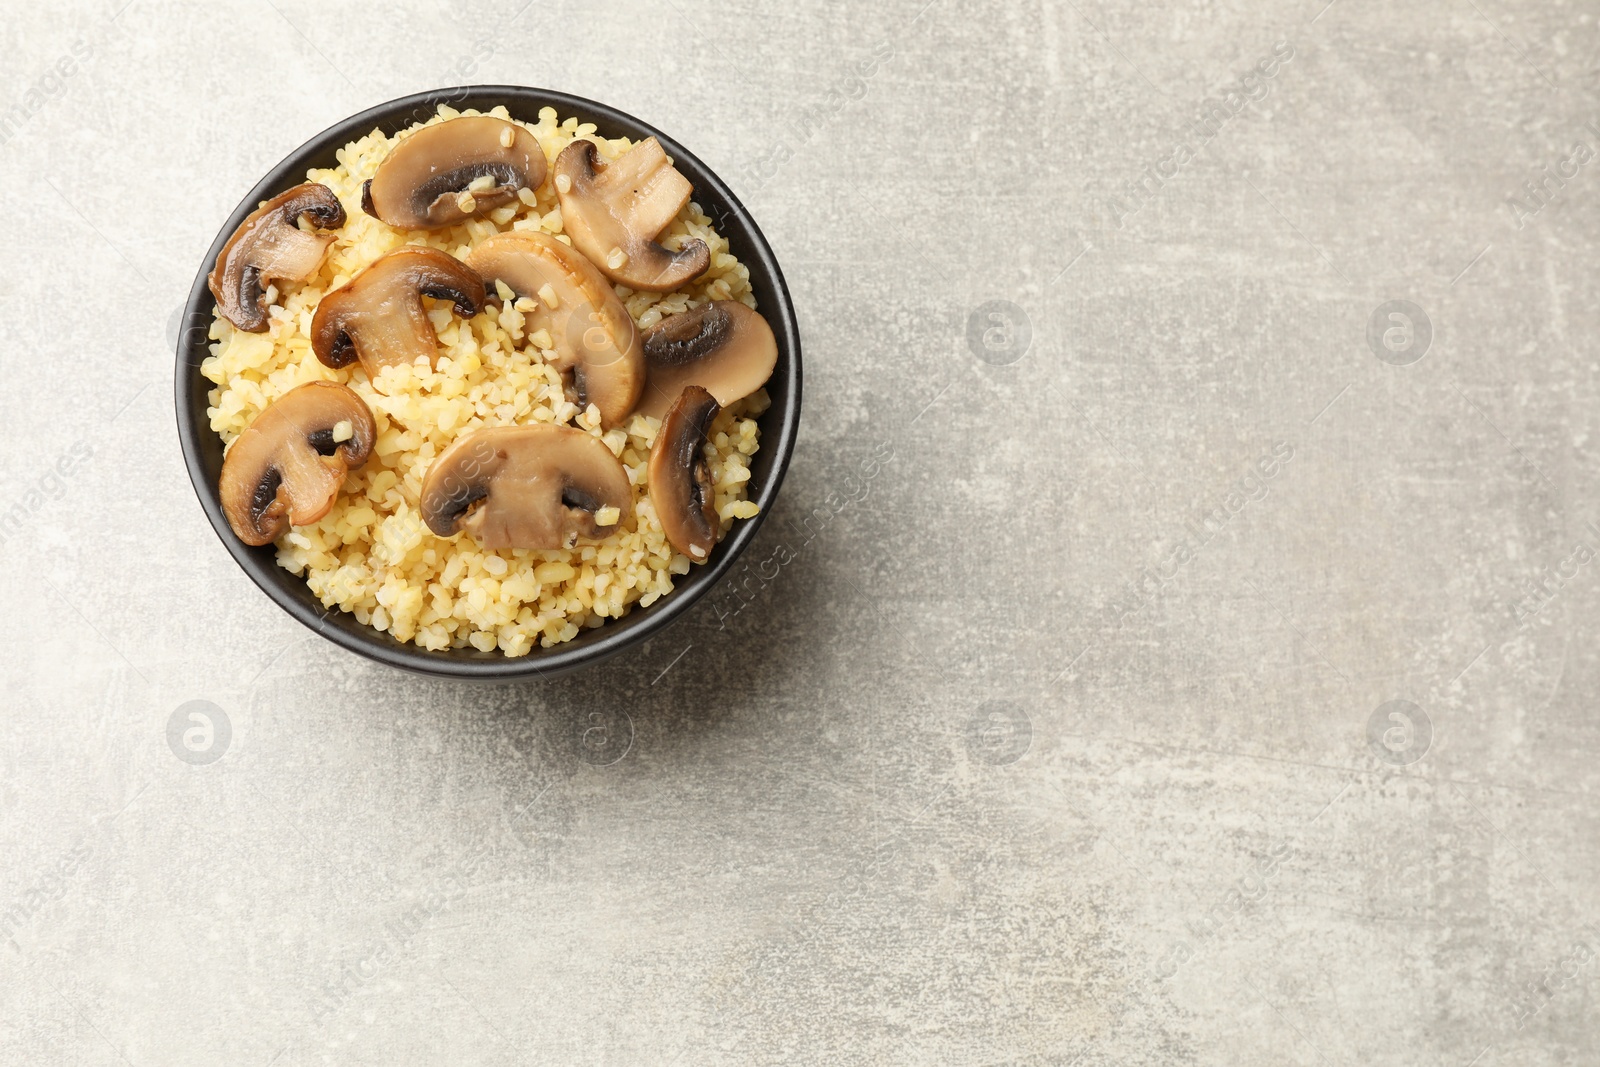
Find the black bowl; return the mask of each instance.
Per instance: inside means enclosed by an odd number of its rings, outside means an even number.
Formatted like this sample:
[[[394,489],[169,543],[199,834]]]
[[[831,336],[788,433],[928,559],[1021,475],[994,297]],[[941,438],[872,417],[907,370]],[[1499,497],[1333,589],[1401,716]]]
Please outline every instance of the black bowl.
[[[800,338],[791,299],[772,251],[748,212],[723,182],[681,144],[642,121],[600,103],[553,91],[515,86],[476,86],[424,92],[382,104],[330,127],[291,154],[248,193],[224,225],[199,269],[183,314],[176,355],[176,415],[187,468],[201,504],[216,533],[247,575],[289,615],[343,648],[390,666],[430,675],[481,680],[502,680],[553,675],[589,665],[653,636],[684,615],[732,566],[773,506],[795,443],[799,418],[801,386]],[[730,243],[732,253],[749,267],[754,294],[776,337],[780,356],[767,388],[773,404],[760,418],[761,447],[753,459],[749,493],[762,510],[755,518],[737,521],[706,563],[677,578],[673,593],[558,646],[515,658],[470,648],[431,652],[359,623],[350,613],[325,609],[302,579],[276,566],[274,546],[249,547],[233,534],[222,511],[217,489],[224,448],[205,417],[211,383],[200,374],[215,304],[205,280],[224,242],[259,203],[305,180],[307,169],[335,167],[337,149],[377,128],[390,134],[433,116],[440,103],[485,111],[502,104],[516,117],[535,122],[542,106],[595,125],[602,136],[641,139],[654,135],[694,187],[694,198]]]

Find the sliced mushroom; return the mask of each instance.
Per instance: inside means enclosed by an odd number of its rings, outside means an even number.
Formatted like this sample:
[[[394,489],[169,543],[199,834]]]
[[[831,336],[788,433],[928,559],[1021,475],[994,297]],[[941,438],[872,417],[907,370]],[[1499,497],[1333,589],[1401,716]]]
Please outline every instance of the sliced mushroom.
[[[518,124],[487,116],[467,116],[425,127],[406,137],[380,163],[372,179],[364,184],[362,207],[369,214],[394,227],[405,229],[434,229],[456,224],[515,200],[520,187],[535,190],[543,183],[548,167],[544,152],[534,135]]]
[[[331,509],[347,472],[365,465],[376,440],[376,426],[369,407],[355,392],[338,383],[319,381],[298,386],[271,403],[231,445],[224,460],[219,485],[222,507],[232,529],[242,541],[253,546],[269,544],[291,525],[306,525],[320,520]]]
[[[632,492],[625,468],[600,439],[574,427],[545,424],[484,428],[458,439],[435,460],[422,483],[420,515],[432,531],[442,537],[465,531],[484,549],[570,549],[581,539],[602,540],[632,516]],[[601,525],[602,517],[615,520]]]
[[[375,380],[382,367],[412,363],[423,355],[433,364],[437,357],[437,338],[421,297],[453,300],[456,312],[465,318],[476,314],[484,302],[484,284],[474,271],[443,251],[411,245],[383,256],[347,285],[323,298],[312,321],[311,342],[317,358],[328,367],[341,368],[359,359],[370,378]]]
[[[665,319],[645,333],[643,343],[647,367],[646,387],[636,411],[660,420],[686,386],[697,385],[707,389],[723,407],[758,390],[771,377],[777,361],[777,347],[773,332],[763,316],[738,301],[716,301]]]
[[[335,235],[306,233],[297,227],[297,220],[303,217],[321,230],[342,227],[347,217],[339,200],[328,187],[307,182],[273,198],[249,215],[222,249],[207,282],[222,315],[242,331],[263,333],[268,327],[266,291],[273,282],[302,281],[315,273]]]
[[[710,471],[704,453],[710,427],[721,408],[713,394],[696,385],[686,386],[667,414],[651,452],[648,475],[650,498],[667,538],[674,548],[698,562],[705,561],[716,544],[721,529]]]
[[[645,372],[642,346],[637,326],[608,281],[586,257],[551,236],[533,231],[517,231],[488,238],[470,252],[465,263],[483,278],[490,293],[497,279],[521,298],[527,298],[538,306],[527,312],[530,332],[545,328],[558,352],[556,365],[571,378],[570,396],[582,407],[594,402],[606,430],[618,424],[631,413],[643,389]]]
[[[602,162],[593,141],[575,140],[556,158],[555,185],[560,202],[564,229],[578,250],[591,259],[611,280],[637,290],[667,292],[677,288],[706,272],[711,262],[708,246],[699,239],[688,241],[679,251],[673,252],[654,241],[686,205],[693,187],[670,163],[658,141],[651,136],[608,164]]]

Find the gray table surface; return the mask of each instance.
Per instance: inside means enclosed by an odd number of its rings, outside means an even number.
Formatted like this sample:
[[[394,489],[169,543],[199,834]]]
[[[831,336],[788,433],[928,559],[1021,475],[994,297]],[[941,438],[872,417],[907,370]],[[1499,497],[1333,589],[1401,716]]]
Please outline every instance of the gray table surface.
[[[1600,6],[1587,2],[1304,0],[893,0],[886,5],[504,2],[366,5],[286,0],[225,4],[13,5],[0,22],[0,206],[0,393],[6,608],[0,615],[0,1062],[24,1064],[918,1064],[1513,1065],[1597,1061],[1599,658],[1595,241],[1600,234]],[[463,81],[535,84],[602,99],[672,132],[730,180],[775,245],[804,323],[807,384],[802,436],[782,498],[752,551],[742,599],[721,598],[636,653],[550,684],[473,688],[398,675],[311,637],[248,584],[203,519],[179,459],[170,395],[172,318],[217,227],[258,176],[325,125],[392,96]],[[190,701],[209,702],[214,734],[181,739]]]

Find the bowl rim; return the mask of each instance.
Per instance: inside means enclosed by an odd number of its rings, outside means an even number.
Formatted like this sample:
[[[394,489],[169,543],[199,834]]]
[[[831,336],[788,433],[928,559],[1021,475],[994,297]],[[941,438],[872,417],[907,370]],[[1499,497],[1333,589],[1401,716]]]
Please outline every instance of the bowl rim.
[[[800,335],[792,299],[772,249],[748,210],[716,173],[679,142],[637,117],[605,104],[556,90],[514,85],[472,85],[434,89],[395,98],[337,122],[300,145],[266,173],[227,218],[204,257],[183,310],[177,339],[174,394],[179,438],[191,484],[211,526],[237,564],[262,592],[295,620],[344,649],[387,666],[434,677],[487,681],[545,678],[589,666],[655,636],[680,619],[727,574],[768,517],[784,479],[798,436],[802,381]],[[264,200],[302,182],[315,157],[382,128],[391,133],[433,114],[439,104],[485,111],[502,104],[526,122],[528,108],[554,107],[561,117],[596,123],[604,136],[656,137],[676,163],[693,175],[696,199],[730,241],[738,234],[740,260],[755,274],[765,275],[776,298],[774,307],[761,309],[779,339],[779,370],[789,383],[781,402],[762,415],[762,449],[773,454],[770,471],[751,499],[761,508],[756,516],[739,521],[713,552],[711,560],[677,579],[673,591],[646,608],[633,604],[625,615],[549,649],[538,646],[521,658],[470,649],[427,650],[350,619],[351,626],[327,624],[338,608],[316,611],[304,578],[277,566],[275,544],[252,549],[234,535],[222,510],[218,488],[205,471],[201,435],[217,436],[204,419],[195,418],[197,392],[203,400],[213,384],[199,373],[201,362],[209,355],[207,334],[215,305],[206,278],[223,245],[251,211]],[[307,592],[296,597],[291,582]]]

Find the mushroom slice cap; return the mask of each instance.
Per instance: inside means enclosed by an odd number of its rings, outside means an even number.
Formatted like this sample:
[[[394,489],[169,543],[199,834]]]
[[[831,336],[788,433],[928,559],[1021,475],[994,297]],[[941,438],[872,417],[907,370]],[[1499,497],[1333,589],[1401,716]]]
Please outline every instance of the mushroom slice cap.
[[[490,237],[470,252],[465,263],[489,284],[500,280],[520,298],[527,298],[537,306],[527,311],[529,333],[545,328],[556,348],[558,368],[571,376],[572,394],[580,407],[595,403],[604,429],[613,428],[630,414],[641,394],[645,377],[643,348],[637,326],[608,281],[585,256],[551,236],[533,231],[517,231]]]
[[[476,314],[484,303],[484,283],[469,267],[443,251],[410,245],[382,256],[351,282],[323,298],[313,319],[311,333],[312,350],[323,364],[337,369],[358,360],[374,382],[383,366],[412,364],[420,355],[434,365],[438,356],[437,337],[422,300],[423,296],[454,301],[456,312],[465,318]]]
[[[419,512],[430,529],[441,538],[465,531],[484,549],[563,549],[575,547],[579,539],[602,540],[632,516],[632,490],[624,467],[599,438],[570,426],[538,424],[481,429],[458,439],[435,460],[423,481]],[[604,508],[617,508],[617,522],[599,526],[596,513]]]
[[[716,544],[722,527],[715,506],[714,488],[704,452],[712,422],[722,409],[713,395],[700,386],[690,385],[683,390],[666,416],[651,452],[648,474],[650,498],[666,536],[673,547],[697,562],[704,562]]]
[[[578,250],[591,259],[611,280],[637,290],[664,292],[674,290],[704,273],[710,266],[710,251],[703,240],[688,240],[679,251],[672,252],[654,240],[687,203],[693,187],[670,163],[657,139],[652,137],[634,146],[611,164],[602,162],[592,140],[574,140],[557,158],[554,170],[564,229]]]
[[[294,388],[270,404],[232,444],[225,457],[218,486],[223,510],[236,536],[253,547],[271,543],[291,525],[305,525],[320,520],[331,509],[347,472],[365,465],[376,440],[376,423],[366,403],[347,386],[318,380]],[[337,431],[347,422],[350,433],[346,439]]]
[[[758,390],[771,378],[778,354],[774,333],[764,317],[739,301],[716,301],[664,319],[645,333],[643,343],[647,368],[646,387],[637,408],[638,413],[661,419],[686,386],[696,385],[708,390],[723,407]]]
[[[521,125],[489,116],[466,116],[427,126],[404,138],[379,164],[373,178],[363,185],[362,209],[387,224],[402,229],[434,229],[456,224],[513,201],[521,187],[536,190],[544,181],[549,165],[538,139]],[[483,178],[492,179],[493,185],[482,187]]]
[[[302,216],[321,230],[341,227],[347,218],[341,203],[327,186],[306,182],[271,199],[248,216],[223,247],[207,281],[221,314],[238,328],[247,332],[262,332],[268,328],[266,291],[272,281],[302,281],[315,273],[335,235],[305,233],[296,224]]]

